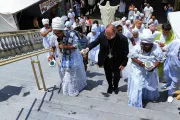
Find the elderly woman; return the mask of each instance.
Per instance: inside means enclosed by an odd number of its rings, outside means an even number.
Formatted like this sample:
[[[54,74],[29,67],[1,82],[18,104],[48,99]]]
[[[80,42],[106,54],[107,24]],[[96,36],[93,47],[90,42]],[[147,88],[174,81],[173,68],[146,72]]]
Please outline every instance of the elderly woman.
[[[128,39],[129,49],[130,52],[132,50],[134,46],[139,45],[140,45],[140,40],[138,30],[133,30],[132,33],[132,35],[130,39]],[[128,62],[126,66],[122,71],[122,78],[124,79],[128,79],[129,77],[129,71],[133,70],[131,68],[131,63],[132,61],[130,57],[128,60]]]
[[[62,86],[63,94],[66,95],[73,96],[77,96],[82,89],[87,85],[86,80],[86,75],[83,63],[83,61],[82,57],[78,48],[78,38],[75,34],[74,32],[69,30],[65,31],[64,30],[65,27],[64,22],[61,18],[57,17],[52,20],[52,27],[54,35],[52,35],[50,41],[51,39],[52,52],[50,58],[49,56],[49,60],[53,60],[52,59],[55,51],[56,55],[55,57],[58,64],[59,73],[62,81]]]
[[[132,59],[132,63],[131,66],[133,70],[131,72],[130,76],[128,80],[128,105],[142,108],[143,106],[143,99],[146,99],[154,101],[155,99],[156,101],[159,96],[158,86],[159,80],[157,67],[164,59],[162,51],[159,46],[155,43],[154,42],[154,38],[150,30],[146,29],[145,31],[144,29],[143,35],[144,35],[141,41],[140,45],[136,45],[130,52],[128,56],[128,57]]]
[[[139,37],[142,38],[140,37],[144,34],[142,34],[144,29],[144,26],[142,21],[140,20],[136,20],[135,23],[135,28],[134,26],[133,30],[137,30],[139,33]]]

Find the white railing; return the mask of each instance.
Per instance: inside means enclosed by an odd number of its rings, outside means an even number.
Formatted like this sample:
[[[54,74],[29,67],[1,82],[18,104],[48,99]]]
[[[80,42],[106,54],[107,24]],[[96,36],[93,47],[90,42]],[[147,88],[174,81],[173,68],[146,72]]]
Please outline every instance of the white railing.
[[[43,48],[42,45],[42,38],[39,31],[41,30],[19,30],[21,31],[12,32],[8,32],[0,33],[0,58],[4,58],[6,57],[13,56],[25,53],[39,49]]]

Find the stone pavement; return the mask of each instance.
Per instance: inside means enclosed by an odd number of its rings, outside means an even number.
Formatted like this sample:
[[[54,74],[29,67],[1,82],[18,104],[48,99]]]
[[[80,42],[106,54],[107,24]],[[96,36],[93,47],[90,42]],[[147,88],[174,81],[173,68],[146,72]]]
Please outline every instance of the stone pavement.
[[[34,77],[30,62],[30,59],[27,59],[4,66],[0,66],[0,116],[1,116],[0,120],[15,120],[13,119],[22,120],[86,120],[180,120],[179,112],[180,108],[180,104],[179,101],[175,100],[170,104],[166,103],[167,91],[160,91],[161,97],[157,102],[147,102],[146,108],[140,109],[132,107],[127,106],[127,83],[123,80],[120,81],[119,86],[119,95],[112,94],[112,95],[106,93],[108,86],[104,74],[103,69],[93,66],[89,67],[87,74],[88,78],[87,82],[88,84],[86,88],[82,91],[78,97],[70,97],[62,95],[62,90],[57,88],[60,88],[60,82],[59,75],[57,71],[57,67],[50,68],[47,63],[46,53],[39,56],[42,67],[47,88],[49,88],[49,92],[45,92],[43,90],[37,90],[37,88]],[[39,81],[41,81],[39,74]]]

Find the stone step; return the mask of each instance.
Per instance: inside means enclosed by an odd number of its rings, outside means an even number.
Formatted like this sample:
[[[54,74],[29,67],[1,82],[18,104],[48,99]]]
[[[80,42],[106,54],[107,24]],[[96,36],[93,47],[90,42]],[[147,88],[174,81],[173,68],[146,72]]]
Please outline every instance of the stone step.
[[[40,111],[46,112],[52,114],[71,118],[87,120],[117,120],[121,119],[126,120],[139,120],[146,119],[159,120],[163,119],[164,120],[168,120],[172,119],[173,120],[178,119],[179,115],[171,113],[146,109],[140,108],[130,107],[126,105],[113,103],[108,102],[104,101],[94,100],[87,98],[76,97],[72,97],[66,96],[59,94],[59,96],[57,96],[51,99],[51,101],[44,100],[44,101],[41,107]],[[39,107],[41,102],[41,100],[37,100],[32,110],[36,111]],[[28,99],[26,102],[28,103]]]
[[[81,92],[79,96],[81,97],[85,97],[89,98],[98,99],[104,100],[110,102],[117,103],[126,104],[126,106],[128,102],[127,93],[120,92],[118,95],[113,94],[115,93],[111,94],[106,93],[106,91],[102,92],[94,91],[89,91],[85,90]]]
[[[73,105],[61,103],[57,101],[59,103],[55,103],[55,101],[47,101],[45,99],[41,107],[40,112],[40,116],[38,113],[38,109],[40,105],[41,101],[42,100],[36,100],[36,102],[34,106],[31,110],[31,113],[29,114],[29,118],[34,118],[33,120],[44,120],[45,117],[43,115],[43,117],[41,116],[45,113],[49,114],[47,115],[52,115],[57,117],[58,116],[65,118],[75,119],[80,120],[120,120],[118,119],[126,120],[140,120],[140,118],[129,116],[130,115],[117,114],[106,112],[101,111],[93,109],[92,106],[86,106],[88,105],[82,106]],[[24,108],[26,110],[24,113],[20,114],[19,120],[24,120],[25,117],[27,117],[29,111],[27,111],[30,106],[24,105]],[[29,99],[25,101],[30,105],[31,103],[32,105],[32,100],[31,102]],[[71,99],[77,99],[73,97],[72,97]],[[21,103],[16,103],[16,105],[20,104]],[[66,100],[64,97],[63,101],[65,100],[66,102]],[[63,96],[66,97],[66,98],[69,96]],[[41,119],[39,118],[41,117],[43,118]],[[22,106],[23,106],[23,105],[19,105]],[[78,100],[77,102],[79,102]],[[84,104],[86,104],[85,102]],[[37,118],[36,116],[37,114]],[[93,104],[93,101],[92,102]],[[34,112],[35,111],[37,112]]]
[[[180,105],[179,101],[174,98],[174,99],[173,103],[161,102],[153,103],[151,102],[146,105],[146,108],[149,109],[158,111],[162,111],[171,113],[180,114]]]
[[[68,117],[64,117],[59,115],[55,115],[52,113],[50,113],[42,111],[37,111],[33,110],[31,111],[28,109],[23,109],[22,113],[20,115],[18,120],[27,120],[25,119],[30,120],[79,120],[77,119],[70,118]]]
[[[89,91],[85,90],[81,92],[77,98],[80,98],[92,100],[98,100],[100,102],[106,102],[120,104],[127,105],[128,103],[127,93],[120,93],[117,95],[113,94],[109,94],[105,92]],[[49,101],[50,98],[55,99],[61,99],[61,97],[65,96],[62,93],[62,91],[58,94],[57,90],[56,92],[55,90],[52,96],[52,93],[48,93],[46,97],[46,99],[48,99]]]
[[[80,94],[79,97],[88,98],[94,100],[104,101],[112,103],[127,105],[128,103],[128,98],[127,93],[124,88],[124,86],[121,86],[120,85],[120,90],[118,95],[112,94],[108,94],[106,93],[108,86],[102,85],[100,85],[95,88],[90,90],[88,89],[83,90]],[[179,114],[180,111],[179,110],[180,108],[177,106],[180,106],[180,104],[175,98],[172,104],[167,103],[166,100],[166,96],[165,94],[166,90],[161,90],[160,88],[160,98],[155,102],[148,102],[145,108],[159,111],[168,112]],[[53,99],[57,97],[57,99],[59,99],[61,98],[58,98],[59,94],[58,95],[56,91],[53,97]],[[161,83],[160,86],[162,85]],[[123,88],[122,90],[121,87]],[[62,95],[62,90],[61,93]]]

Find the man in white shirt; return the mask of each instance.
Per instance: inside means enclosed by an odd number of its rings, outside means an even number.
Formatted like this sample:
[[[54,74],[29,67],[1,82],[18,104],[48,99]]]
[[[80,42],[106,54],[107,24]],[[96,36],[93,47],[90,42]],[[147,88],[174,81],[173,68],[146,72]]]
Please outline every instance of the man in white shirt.
[[[75,21],[75,14],[72,9],[70,9],[68,14],[68,18],[69,18],[71,23],[73,24]]]
[[[149,20],[147,24],[148,24],[148,26],[152,24],[153,24],[157,27],[159,23],[158,24],[158,20],[154,17],[156,16],[152,16],[150,20]]]
[[[43,39],[43,46],[45,49],[50,48],[49,41],[49,37],[50,35],[52,30],[50,26],[49,25],[49,19],[42,19],[42,22],[44,26],[40,31],[41,35]],[[49,55],[49,52],[47,57],[49,57],[50,53]]]
[[[147,23],[151,17],[153,12],[153,8],[149,5],[151,4],[147,4],[147,5],[144,9],[144,11],[146,22]]]

